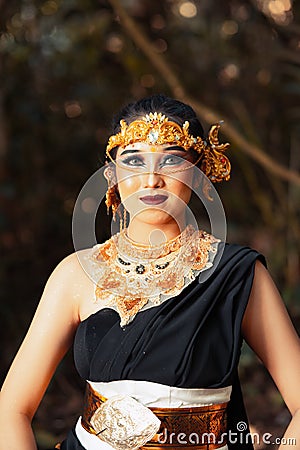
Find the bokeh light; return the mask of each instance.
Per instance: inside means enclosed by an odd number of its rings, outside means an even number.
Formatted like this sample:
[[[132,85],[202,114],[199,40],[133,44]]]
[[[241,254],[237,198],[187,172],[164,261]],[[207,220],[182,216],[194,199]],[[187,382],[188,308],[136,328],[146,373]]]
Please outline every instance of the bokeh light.
[[[22,6],[21,13],[21,20],[24,21],[32,21],[35,17],[37,12],[36,7],[32,4],[25,4]]]
[[[194,18],[197,14],[197,8],[195,4],[193,2],[189,1],[183,1],[179,6],[179,11],[180,15],[186,18]]]
[[[167,51],[168,47],[168,46],[167,42],[163,39],[158,39],[154,42],[156,50],[160,53]]]
[[[164,28],[166,24],[165,21],[165,19],[159,14],[157,14],[153,16],[151,20],[151,25],[153,29],[160,30]]]
[[[293,19],[292,4],[291,0],[258,0],[258,5],[262,12],[266,15],[272,18],[277,24],[282,25],[287,25],[292,22]]]
[[[268,85],[271,81],[272,78],[271,75],[270,71],[266,69],[260,69],[257,74],[257,78],[258,82],[262,85]]]
[[[240,69],[237,64],[233,63],[229,63],[220,71],[219,75],[219,79],[222,83],[226,84],[238,78],[240,74]]]
[[[117,34],[113,34],[109,36],[107,40],[106,45],[107,50],[113,53],[119,53],[123,48],[123,41],[121,37]]]
[[[58,4],[53,0],[48,0],[50,1],[46,1],[41,7],[41,10],[42,14],[48,16],[48,15],[52,15],[56,13],[58,9]]]
[[[222,23],[221,31],[222,35],[226,36],[230,36],[235,35],[238,31],[238,24],[236,21],[232,20],[227,20]]]
[[[82,113],[82,109],[78,101],[67,101],[69,102],[65,102],[64,107],[66,116],[71,119],[74,118],[79,117]]]
[[[151,74],[145,74],[141,76],[140,81],[141,85],[146,88],[150,88],[154,86],[155,84],[155,79],[153,75]]]
[[[94,198],[90,197],[87,197],[82,201],[81,206],[82,211],[88,214],[91,214],[97,210],[97,204]]]

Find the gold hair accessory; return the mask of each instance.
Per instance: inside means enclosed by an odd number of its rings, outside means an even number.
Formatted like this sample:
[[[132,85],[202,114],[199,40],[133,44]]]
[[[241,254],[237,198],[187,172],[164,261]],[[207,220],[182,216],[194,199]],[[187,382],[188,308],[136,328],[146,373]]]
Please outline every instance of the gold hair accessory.
[[[120,121],[121,131],[115,135],[112,135],[109,139],[105,154],[114,162],[110,153],[113,148],[120,146],[125,147],[136,142],[144,142],[151,145],[175,144],[187,151],[191,149],[195,150],[199,155],[199,159],[201,162],[201,169],[211,181],[216,182],[230,179],[230,163],[228,159],[224,154],[225,150],[229,147],[230,143],[220,144],[218,138],[218,132],[221,124],[216,124],[211,127],[208,136],[208,142],[204,140],[199,136],[195,137],[189,133],[189,122],[186,120],[182,126],[170,120],[166,116],[161,113],[154,112],[132,122],[128,125],[124,119]]]
[[[218,134],[220,127],[220,123],[212,125],[210,130],[208,134],[208,142],[204,149],[204,154],[201,160],[201,164],[200,168],[209,179],[213,182],[228,181],[230,177],[231,165],[228,159],[223,153],[228,149],[230,145],[229,143],[221,144],[219,142]]]

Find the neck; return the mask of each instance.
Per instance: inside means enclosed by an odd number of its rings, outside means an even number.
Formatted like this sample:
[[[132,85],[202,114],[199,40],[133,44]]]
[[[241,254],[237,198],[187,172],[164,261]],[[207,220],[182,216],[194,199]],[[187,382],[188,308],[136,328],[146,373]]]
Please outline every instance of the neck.
[[[141,222],[134,218],[129,224],[127,230],[127,234],[130,239],[134,241],[142,244],[153,245],[153,246],[158,245],[173,239],[179,235],[184,229],[186,225],[184,220],[179,222],[173,221],[169,223],[159,224],[152,224]]]

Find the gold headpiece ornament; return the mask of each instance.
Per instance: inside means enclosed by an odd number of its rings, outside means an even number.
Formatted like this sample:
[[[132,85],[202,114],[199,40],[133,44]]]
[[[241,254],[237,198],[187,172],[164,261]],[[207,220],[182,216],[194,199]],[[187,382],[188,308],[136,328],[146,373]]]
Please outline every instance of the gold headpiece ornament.
[[[230,143],[220,144],[218,139],[219,123],[212,126],[208,134],[208,142],[204,140],[199,136],[195,137],[189,133],[189,122],[186,120],[182,126],[170,120],[166,116],[161,113],[154,112],[132,122],[128,125],[125,120],[120,121],[121,128],[120,132],[110,137],[108,143],[106,150],[107,156],[112,159],[110,153],[113,148],[120,146],[125,147],[136,142],[144,142],[151,145],[171,144],[175,144],[181,147],[187,151],[193,149],[199,154],[200,168],[209,179],[213,182],[227,181],[230,177],[230,171],[231,167],[228,159],[224,154],[230,145]]]

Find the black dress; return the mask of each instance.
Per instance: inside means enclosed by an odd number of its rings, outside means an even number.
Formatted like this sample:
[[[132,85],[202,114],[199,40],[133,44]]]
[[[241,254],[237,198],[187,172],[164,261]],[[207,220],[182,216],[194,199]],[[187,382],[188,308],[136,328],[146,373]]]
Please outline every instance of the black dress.
[[[77,369],[81,377],[89,381],[141,380],[154,382],[182,388],[219,388],[232,385],[233,389],[228,409],[228,429],[235,433],[239,422],[248,423],[238,378],[237,369],[242,343],[241,324],[252,285],[255,263],[258,259],[265,265],[264,257],[248,247],[226,244],[220,261],[212,276],[202,283],[197,278],[178,295],[165,301],[161,305],[139,312],[132,322],[121,329],[119,316],[117,312],[109,308],[102,309],[81,322],[77,330],[74,345],[74,356]],[[61,450],[83,450],[73,430],[62,444]],[[228,444],[229,449],[252,449],[253,445],[239,435],[239,442]]]

